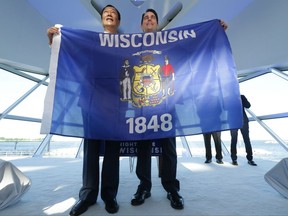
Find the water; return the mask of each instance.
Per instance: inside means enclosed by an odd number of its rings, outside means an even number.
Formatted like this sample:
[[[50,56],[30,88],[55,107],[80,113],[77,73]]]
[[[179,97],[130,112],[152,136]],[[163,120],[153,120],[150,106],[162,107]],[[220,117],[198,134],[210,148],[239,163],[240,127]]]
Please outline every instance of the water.
[[[269,160],[278,161],[284,158],[288,157],[288,153],[281,145],[276,142],[267,140],[251,140],[253,150],[254,158],[261,158]],[[6,155],[9,156],[21,155],[32,156],[42,142],[38,141],[21,141],[17,142],[0,142],[0,156]],[[45,149],[43,156],[52,156],[71,157],[75,157],[78,151],[81,141],[51,141],[49,145]],[[188,145],[193,157],[205,157],[205,150],[203,141],[188,141]],[[183,145],[180,140],[177,140],[177,152],[178,156],[190,156],[189,150]],[[238,156],[246,157],[245,146],[243,141],[239,141],[237,145]],[[230,141],[223,141],[223,153],[224,157],[230,157]],[[212,152],[214,156],[215,150],[213,140],[212,142]]]
[[[253,151],[253,155],[255,159],[257,158],[261,158],[267,160],[278,161],[284,158],[288,157],[288,152],[278,143],[274,141],[268,140],[252,140],[251,143]],[[200,157],[205,157],[205,151],[204,142],[198,141],[188,141],[189,145],[191,151],[193,156]],[[237,155],[239,156],[246,157],[246,151],[244,142],[241,139],[237,144]],[[223,141],[222,146],[223,156],[229,158],[230,158],[230,141]],[[212,152],[214,156],[215,154],[214,141],[213,143],[213,140],[211,144],[212,148]]]
[[[33,155],[36,151],[41,143],[41,141],[21,141],[17,142],[13,141],[14,142],[0,142],[0,155],[5,155],[9,156],[16,155]],[[45,156],[75,156],[77,153],[80,143],[79,141],[51,141],[49,145],[46,146],[44,153]]]

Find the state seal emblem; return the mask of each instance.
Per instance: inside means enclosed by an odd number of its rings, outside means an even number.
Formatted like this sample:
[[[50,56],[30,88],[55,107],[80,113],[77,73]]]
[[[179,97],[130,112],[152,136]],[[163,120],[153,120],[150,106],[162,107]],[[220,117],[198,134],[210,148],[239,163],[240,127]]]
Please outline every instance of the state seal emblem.
[[[161,93],[162,86],[161,81],[161,77],[159,73],[160,67],[162,66],[153,64],[150,62],[154,59],[152,55],[146,55],[141,58],[143,64],[138,65],[133,67],[134,73],[134,75],[132,79],[132,101],[133,105],[137,107],[150,106],[155,106],[161,103],[162,101],[162,97],[160,97],[159,93]]]

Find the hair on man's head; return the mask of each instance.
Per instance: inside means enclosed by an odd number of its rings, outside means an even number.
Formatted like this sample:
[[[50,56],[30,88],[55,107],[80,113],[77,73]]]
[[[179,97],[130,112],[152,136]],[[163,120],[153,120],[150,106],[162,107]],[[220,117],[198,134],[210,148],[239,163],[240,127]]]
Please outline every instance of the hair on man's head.
[[[144,17],[147,12],[150,12],[154,14],[156,18],[157,23],[158,25],[158,16],[157,12],[153,9],[150,8],[146,10],[145,13],[142,14],[141,22],[141,26],[143,23]]]
[[[121,17],[120,13],[117,8],[112,5],[109,4],[107,5],[102,9],[101,14],[101,18],[102,20],[102,16],[104,11],[107,7],[111,7],[115,9],[117,13],[119,21],[121,21]]]

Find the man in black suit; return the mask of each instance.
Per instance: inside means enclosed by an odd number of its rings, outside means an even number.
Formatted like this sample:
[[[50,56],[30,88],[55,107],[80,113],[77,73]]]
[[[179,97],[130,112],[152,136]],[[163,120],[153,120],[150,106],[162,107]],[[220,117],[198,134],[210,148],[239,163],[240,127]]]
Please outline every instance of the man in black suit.
[[[102,168],[101,187],[101,197],[105,204],[106,211],[110,213],[117,213],[119,208],[116,198],[119,184],[119,151],[120,147],[119,142],[113,141],[96,140],[88,139],[84,139],[84,150],[82,182],[82,186],[79,192],[79,200],[72,208],[70,212],[70,216],[77,216],[87,211],[88,208],[96,203],[99,191],[99,168],[100,146],[105,144],[105,150]],[[104,32],[112,34],[117,34],[117,30],[120,24],[121,17],[119,12],[113,5],[106,5],[103,9],[101,13],[102,24],[104,29]],[[47,30],[47,35],[49,40],[49,44],[52,44],[53,35],[59,33],[59,29],[56,27],[52,27]],[[82,109],[83,119],[89,119],[89,110],[88,112]],[[84,124],[84,130],[87,125]]]
[[[251,106],[250,102],[247,99],[244,95],[241,95],[242,106],[243,118],[243,125],[240,129],[245,145],[246,153],[246,157],[248,161],[248,164],[252,166],[257,166],[257,165],[253,160],[253,153],[249,135],[249,120],[245,111],[245,108],[250,108]],[[232,164],[234,165],[238,165],[237,160],[237,146],[238,133],[238,129],[234,129],[236,130],[230,130],[231,136],[231,154]]]
[[[176,178],[177,168],[176,137],[172,137],[170,138],[166,138],[154,140],[162,145],[162,165],[160,168],[161,178],[161,182],[164,188],[167,192],[167,197],[170,201],[172,207],[176,209],[184,209],[184,202],[183,198],[179,194],[180,186],[179,182]],[[136,174],[140,181],[140,183],[136,192],[133,196],[130,203],[134,206],[140,205],[144,203],[145,199],[151,197],[151,189],[152,185],[151,180],[151,156],[152,140],[146,140],[137,142],[137,159]],[[143,32],[154,32],[157,30],[158,22],[158,16],[155,10],[149,9],[142,15],[141,26]]]
[[[211,163],[212,161],[211,141],[211,136],[213,137],[216,153],[216,162],[219,164],[223,164],[222,158],[223,160],[222,151],[221,136],[221,132],[212,132],[210,133],[205,133],[203,134],[205,147],[206,153],[206,158],[205,163]]]

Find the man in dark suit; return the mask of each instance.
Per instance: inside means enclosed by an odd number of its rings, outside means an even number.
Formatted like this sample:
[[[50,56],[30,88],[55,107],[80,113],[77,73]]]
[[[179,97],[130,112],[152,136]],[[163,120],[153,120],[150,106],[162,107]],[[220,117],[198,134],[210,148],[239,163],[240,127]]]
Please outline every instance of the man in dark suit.
[[[105,204],[105,208],[108,213],[117,213],[119,208],[116,198],[119,184],[119,151],[120,147],[119,142],[113,141],[109,141],[88,139],[84,139],[84,154],[83,163],[82,186],[79,192],[79,200],[72,208],[70,212],[70,216],[77,216],[87,211],[88,208],[96,203],[99,191],[99,161],[101,145],[105,145],[105,150],[102,168],[101,189],[101,197]],[[102,23],[104,30],[104,32],[112,34],[117,34],[117,30],[120,24],[121,17],[119,12],[113,5],[108,5],[103,8],[101,15]],[[47,30],[47,35],[49,40],[49,44],[52,44],[53,35],[59,33],[59,29],[55,27],[52,27]],[[89,120],[89,112],[82,109],[83,117],[83,121]],[[84,130],[87,125],[84,124]]]
[[[246,153],[246,157],[248,161],[248,164],[252,166],[257,166],[257,165],[253,160],[253,153],[249,135],[249,120],[245,111],[245,108],[250,108],[251,106],[250,102],[247,99],[244,95],[241,95],[243,118],[243,125],[240,129],[245,145]],[[238,129],[236,129],[230,131],[231,135],[231,154],[232,164],[234,165],[238,165],[237,160],[237,145],[238,133]]]
[[[172,137],[170,138],[166,138],[154,140],[162,145],[162,166],[160,166],[161,182],[164,188],[167,192],[167,197],[170,201],[171,206],[176,209],[184,209],[184,202],[183,198],[179,194],[180,186],[179,182],[176,178],[177,168],[176,137]],[[151,189],[152,185],[151,180],[151,156],[152,140],[145,140],[137,142],[137,159],[136,174],[140,181],[140,183],[136,192],[133,196],[131,200],[131,204],[135,206],[143,204],[146,198],[149,198],[151,195]],[[158,22],[158,16],[155,10],[149,9],[142,15],[141,26],[143,32],[154,32],[157,30]]]
[[[211,136],[213,137],[216,153],[216,162],[219,164],[223,164],[222,158],[223,159],[222,153],[221,136],[221,132],[212,132],[210,133],[205,133],[203,134],[205,147],[206,153],[206,159],[205,163],[211,163],[212,161],[211,141]]]

